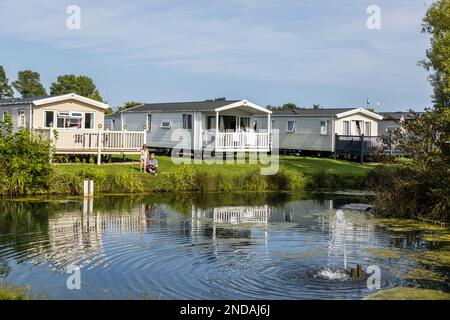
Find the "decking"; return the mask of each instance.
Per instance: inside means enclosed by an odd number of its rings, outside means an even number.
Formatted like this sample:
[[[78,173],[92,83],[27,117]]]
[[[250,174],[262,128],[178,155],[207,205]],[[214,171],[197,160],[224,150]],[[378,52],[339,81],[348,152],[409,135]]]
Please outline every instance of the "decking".
[[[105,154],[139,154],[143,144],[146,143],[146,131],[113,131],[93,130],[71,129],[35,129],[34,133],[48,137],[53,143],[53,147],[52,154],[64,154],[79,155],[88,154],[97,155],[97,163],[101,164],[101,156]]]
[[[204,138],[204,147],[213,146],[216,152],[269,152],[271,149],[270,133],[235,132],[206,132]]]
[[[147,131],[126,131],[93,130],[71,129],[36,129],[34,134],[43,134],[52,140],[54,145],[53,154],[90,154],[97,155],[100,163],[101,156],[105,154],[139,154],[143,145],[148,144],[151,148],[153,143],[147,141]],[[221,132],[217,133],[217,139],[215,131],[204,135],[204,148],[211,146],[217,152],[269,152],[271,148],[270,133],[235,132],[223,133]]]
[[[62,154],[79,153],[90,154],[104,153],[111,154],[138,154],[143,144],[146,143],[146,131],[105,131],[77,130],[64,129],[62,130],[55,130],[52,140],[55,141],[55,154]]]
[[[381,148],[383,144],[382,137],[376,136],[368,136],[360,135],[362,136],[342,135],[336,135],[335,155],[344,155],[357,156],[361,158],[361,161],[364,157],[373,153],[372,149]]]

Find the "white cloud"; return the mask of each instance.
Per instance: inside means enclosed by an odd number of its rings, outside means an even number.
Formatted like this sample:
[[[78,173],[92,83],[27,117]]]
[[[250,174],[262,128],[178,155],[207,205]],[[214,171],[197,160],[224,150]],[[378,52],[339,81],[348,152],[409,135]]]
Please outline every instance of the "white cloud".
[[[95,52],[123,64],[155,64],[188,71],[230,77],[245,77],[258,80],[289,81],[300,84],[351,85],[381,88],[391,86],[398,82],[398,77],[389,77],[389,73],[400,73],[405,86],[422,76],[412,63],[421,58],[426,42],[420,43],[420,21],[425,9],[418,1],[415,5],[401,0],[397,6],[387,0],[379,1],[382,12],[382,31],[368,31],[365,27],[366,17],[365,6],[356,0],[334,2],[322,1],[215,0],[181,1],[99,1],[95,2],[84,0],[74,1],[40,0],[27,1],[1,0],[0,9],[3,18],[0,22],[0,37],[13,37],[20,40],[42,42],[65,48],[75,48]],[[82,28],[79,32],[65,29],[66,9],[69,4],[78,4],[82,11]]]

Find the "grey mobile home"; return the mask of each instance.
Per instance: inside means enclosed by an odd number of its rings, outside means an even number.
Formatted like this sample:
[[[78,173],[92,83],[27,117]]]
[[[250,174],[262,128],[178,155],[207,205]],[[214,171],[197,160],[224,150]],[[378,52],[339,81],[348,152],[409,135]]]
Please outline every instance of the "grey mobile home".
[[[179,149],[197,151],[210,150],[220,152],[267,152],[271,150],[270,133],[267,129],[267,125],[270,121],[271,111],[246,100],[238,100],[230,101],[220,100],[218,101],[181,102],[145,104],[106,116],[105,121],[106,129],[113,131],[117,130],[146,131],[146,143],[149,147],[166,150]],[[257,128],[256,117],[267,122],[264,129]]]
[[[272,113],[271,128],[274,132],[279,131],[279,148],[285,151],[327,153],[334,153],[339,152],[340,142],[358,140],[364,135],[366,140],[377,136],[378,132],[378,123],[383,117],[379,115],[362,108],[342,108],[338,109],[309,109],[277,110]],[[258,127],[265,128],[266,121],[261,119]]]

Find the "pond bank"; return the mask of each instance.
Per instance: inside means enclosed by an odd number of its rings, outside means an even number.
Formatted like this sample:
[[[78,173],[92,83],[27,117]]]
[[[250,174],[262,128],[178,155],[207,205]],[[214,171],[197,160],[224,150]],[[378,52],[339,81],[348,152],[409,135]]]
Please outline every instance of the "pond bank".
[[[187,191],[204,192],[224,192],[247,191],[251,192],[280,191],[291,191],[344,190],[348,189],[362,190],[367,188],[367,181],[374,166],[364,165],[347,161],[319,158],[280,156],[277,173],[273,175],[261,175],[261,169],[267,167],[260,164],[243,164],[239,163],[180,165],[173,164],[171,157],[158,157],[160,170],[158,176],[153,176],[139,171],[139,162],[125,164],[115,163],[98,166],[89,164],[76,163],[70,164],[60,164],[53,166],[53,171],[49,179],[48,188],[33,189],[27,194],[56,195],[81,195],[83,191],[83,180],[94,180],[96,194],[127,194],[151,192]],[[0,194],[9,195],[9,192],[0,186]]]

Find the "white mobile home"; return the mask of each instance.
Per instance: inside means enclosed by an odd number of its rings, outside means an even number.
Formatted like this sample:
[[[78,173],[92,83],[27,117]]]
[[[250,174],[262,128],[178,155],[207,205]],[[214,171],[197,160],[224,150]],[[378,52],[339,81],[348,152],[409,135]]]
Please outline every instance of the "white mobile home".
[[[48,129],[51,127],[58,129],[81,129],[92,130],[97,129],[99,125],[103,125],[104,121],[104,112],[109,106],[106,104],[81,96],[74,94],[67,94],[63,95],[42,97],[18,98],[0,99],[0,110],[1,120],[4,121],[7,114],[11,118],[14,130],[23,128],[32,129]]]
[[[15,131],[22,129],[29,129],[35,133],[45,134],[53,140],[56,154],[97,154],[100,161],[101,154],[126,153],[138,153],[145,140],[144,131],[138,132],[118,132],[110,133],[104,131],[104,112],[110,105],[75,94],[70,94],[42,97],[0,99],[0,122],[10,118]]]
[[[145,104],[106,116],[105,121],[106,128],[112,131],[119,130],[146,130],[146,143],[149,147],[167,150],[177,149],[190,150],[195,152],[207,150],[219,152],[267,152],[271,150],[270,133],[267,129],[270,119],[271,111],[246,100],[227,101],[223,100],[216,100],[212,101],[182,102]],[[259,117],[260,121],[266,121],[265,129],[257,128],[256,117]]]
[[[339,151],[339,145],[340,141],[359,140],[363,135],[365,140],[372,139],[378,135],[378,123],[383,117],[379,115],[362,108],[341,108],[339,109],[308,109],[276,110],[272,113],[271,129],[279,131],[279,148],[282,150],[300,152],[335,153]],[[258,127],[265,128],[266,121],[257,119]]]

